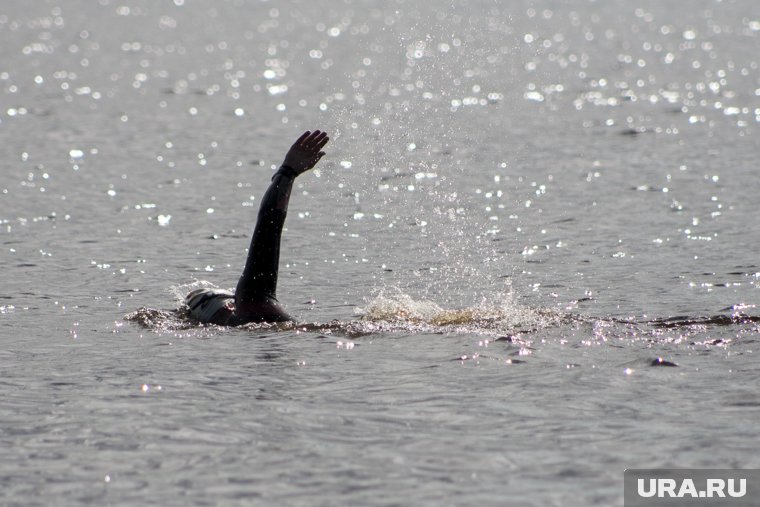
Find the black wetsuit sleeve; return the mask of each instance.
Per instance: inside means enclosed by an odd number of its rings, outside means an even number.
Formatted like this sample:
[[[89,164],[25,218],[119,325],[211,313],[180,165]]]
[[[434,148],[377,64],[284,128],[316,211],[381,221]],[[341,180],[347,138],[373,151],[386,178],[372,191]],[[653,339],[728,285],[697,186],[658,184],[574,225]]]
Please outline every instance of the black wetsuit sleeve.
[[[292,169],[283,166],[275,174],[269,187],[262,198],[256,225],[252,237],[245,268],[236,288],[235,297],[238,308],[243,304],[271,298],[276,300],[276,294],[281,236],[293,183],[296,173]]]

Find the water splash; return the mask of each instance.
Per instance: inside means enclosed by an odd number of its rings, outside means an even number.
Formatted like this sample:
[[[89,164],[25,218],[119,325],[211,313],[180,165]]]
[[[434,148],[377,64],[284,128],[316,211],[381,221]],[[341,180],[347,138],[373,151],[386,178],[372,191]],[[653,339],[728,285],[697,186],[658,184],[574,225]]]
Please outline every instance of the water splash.
[[[417,334],[421,333],[456,334],[468,333],[489,336],[510,336],[528,333],[560,324],[572,318],[552,309],[527,307],[516,303],[511,292],[497,294],[482,298],[480,304],[471,307],[448,309],[432,301],[416,299],[397,288],[387,288],[382,290],[362,307],[356,309],[357,320],[322,323],[306,323],[250,324],[240,327],[249,331],[273,330],[345,335],[355,337],[378,333],[398,333]],[[171,286],[168,290],[172,293],[178,307],[171,310],[140,308],[123,317],[128,321],[157,332],[175,332],[196,329],[221,330],[225,327],[199,323],[191,318],[184,302],[185,295],[190,291],[199,288],[218,288],[213,283],[203,280],[197,280],[191,283]]]
[[[262,333],[303,333],[354,338],[387,334],[411,336],[425,334],[452,335],[474,335],[497,340],[503,340],[530,347],[537,334],[556,334],[553,330],[560,330],[559,343],[566,343],[567,331],[589,326],[593,337],[577,343],[586,346],[595,346],[618,341],[682,345],[702,350],[729,346],[747,334],[756,335],[760,324],[760,317],[733,311],[731,315],[692,316],[646,319],[602,319],[562,312],[555,309],[522,305],[515,300],[512,291],[483,296],[478,304],[459,308],[446,308],[437,302],[425,299],[416,299],[397,287],[386,287],[367,299],[363,307],[356,307],[356,320],[317,322],[252,323],[234,328],[201,323],[191,317],[183,301],[187,292],[201,287],[218,288],[212,282],[197,280],[191,283],[175,285],[168,289],[176,299],[177,307],[173,309],[156,309],[143,307],[125,315],[124,319],[160,334],[166,333],[181,337],[204,338],[242,331],[256,335]],[[715,338],[709,331],[716,328],[730,327],[736,334],[732,337]]]
[[[511,292],[484,297],[477,306],[454,309],[445,309],[433,301],[417,300],[396,289],[394,294],[388,294],[384,290],[362,308],[356,309],[361,321],[379,324],[390,324],[397,328],[431,332],[473,333],[490,335],[519,334],[559,325],[570,317],[554,310],[545,308],[533,308],[517,304],[514,300]]]
[[[175,301],[183,308],[186,295],[193,290],[202,288],[219,289],[221,288],[211,282],[204,280],[196,280],[189,283],[173,285],[168,290],[174,297]]]

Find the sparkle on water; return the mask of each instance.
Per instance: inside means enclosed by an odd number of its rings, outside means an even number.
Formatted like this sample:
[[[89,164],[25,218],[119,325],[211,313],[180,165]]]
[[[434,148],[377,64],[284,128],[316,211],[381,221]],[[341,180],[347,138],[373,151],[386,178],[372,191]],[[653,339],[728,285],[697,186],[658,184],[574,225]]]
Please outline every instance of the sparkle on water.
[[[753,348],[757,340],[758,242],[757,135],[760,122],[759,16],[753,0],[673,2],[432,2],[348,0],[337,2],[77,0],[70,2],[7,2],[0,10],[0,124],[4,165],[0,182],[0,265],[3,269],[0,434],[0,504],[120,504],[231,504],[598,505],[620,504],[622,471],[633,467],[756,468],[758,399]],[[194,323],[180,302],[192,287],[234,285],[244,260],[259,197],[292,137],[306,129],[324,128],[333,138],[317,170],[297,180],[284,236],[278,295],[299,322],[225,328]]]

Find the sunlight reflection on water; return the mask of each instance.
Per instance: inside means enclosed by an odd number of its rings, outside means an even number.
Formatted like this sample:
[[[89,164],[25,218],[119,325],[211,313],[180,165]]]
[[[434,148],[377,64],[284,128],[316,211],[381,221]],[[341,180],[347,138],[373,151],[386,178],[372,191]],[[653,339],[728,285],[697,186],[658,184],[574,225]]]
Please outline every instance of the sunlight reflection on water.
[[[362,0],[342,2],[101,2],[10,3],[0,8],[0,38],[6,59],[0,70],[0,125],[4,166],[0,180],[0,266],[3,270],[0,431],[0,504],[70,503],[171,504],[181,494],[188,504],[229,503],[378,505],[394,501],[425,505],[455,504],[602,505],[619,504],[622,470],[633,466],[756,467],[757,397],[753,351],[758,331],[755,301],[760,278],[756,255],[756,147],[760,108],[757,47],[760,26],[751,1],[695,1],[688,10],[659,2],[569,4],[549,1],[503,5],[487,1],[377,4]],[[180,305],[189,287],[235,285],[261,194],[294,132],[320,127],[333,137],[318,171],[298,179],[284,236],[279,295],[299,324],[220,328],[191,322]]]

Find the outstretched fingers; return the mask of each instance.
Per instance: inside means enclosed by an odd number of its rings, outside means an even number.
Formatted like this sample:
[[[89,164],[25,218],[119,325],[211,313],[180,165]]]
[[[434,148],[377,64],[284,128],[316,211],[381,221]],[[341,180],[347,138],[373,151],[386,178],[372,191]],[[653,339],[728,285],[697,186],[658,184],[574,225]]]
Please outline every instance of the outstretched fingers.
[[[283,165],[290,167],[299,174],[306,170],[310,169],[326,154],[322,150],[329,140],[329,138],[326,133],[320,130],[307,131],[302,134],[291,147],[286,156]]]
[[[321,151],[324,146],[328,143],[329,139],[327,135],[323,133],[324,134],[317,143],[315,148],[319,151]]]
[[[307,130],[295,141],[294,145],[302,145],[305,141],[311,134],[311,132]]]
[[[327,134],[319,130],[316,130],[307,137],[304,142],[304,146],[310,149],[316,148],[327,136]]]
[[[305,147],[310,147],[318,145],[324,146],[328,139],[327,133],[319,130],[312,131],[306,131],[295,141],[294,145]]]

